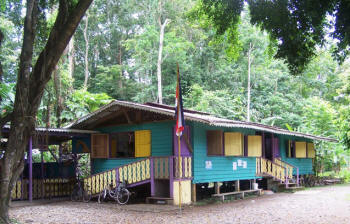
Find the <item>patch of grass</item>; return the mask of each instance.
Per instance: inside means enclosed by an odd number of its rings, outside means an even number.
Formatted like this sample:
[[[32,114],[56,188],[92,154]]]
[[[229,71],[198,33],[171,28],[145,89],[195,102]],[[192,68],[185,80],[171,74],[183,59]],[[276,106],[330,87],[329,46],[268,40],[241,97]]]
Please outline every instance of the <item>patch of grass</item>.
[[[19,221],[13,218],[11,218],[10,221],[11,224],[21,224]]]

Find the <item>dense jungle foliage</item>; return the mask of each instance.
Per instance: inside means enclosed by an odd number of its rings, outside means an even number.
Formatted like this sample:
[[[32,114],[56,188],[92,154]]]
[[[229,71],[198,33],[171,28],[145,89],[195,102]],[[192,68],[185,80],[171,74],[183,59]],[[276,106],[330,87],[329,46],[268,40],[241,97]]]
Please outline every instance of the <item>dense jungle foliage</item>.
[[[179,63],[183,93],[184,104],[186,108],[204,111],[229,119],[246,120],[247,116],[248,90],[248,61],[250,65],[250,120],[291,130],[330,137],[338,139],[340,143],[317,142],[318,171],[337,171],[350,166],[350,103],[350,61],[345,58],[342,64],[332,58],[332,53],[337,41],[329,38],[323,46],[318,46],[306,67],[298,74],[291,72],[285,60],[274,57],[278,51],[278,42],[257,25],[251,25],[248,5],[244,3],[244,9],[240,15],[236,29],[229,29],[218,34],[215,30],[215,24],[203,10],[201,1],[179,0],[168,1],[140,0],[96,0],[88,10],[60,61],[45,92],[36,121],[38,126],[49,127],[62,127],[75,119],[95,110],[114,99],[140,102],[158,102],[157,77],[161,28],[164,24],[164,38],[161,61],[160,59],[163,100],[165,104],[174,105],[176,78],[176,63]],[[1,104],[1,115],[10,112],[13,106],[18,67],[18,58],[21,50],[23,21],[18,16],[24,9],[24,5],[18,4],[11,13],[1,11],[0,28],[4,34],[4,39],[0,53],[0,59],[4,70],[0,88]],[[50,11],[44,12],[48,22],[45,26],[50,27],[58,11],[54,8]],[[39,48],[41,43],[39,38],[35,47]],[[46,36],[45,29],[39,35]],[[35,57],[39,56],[34,52]]]

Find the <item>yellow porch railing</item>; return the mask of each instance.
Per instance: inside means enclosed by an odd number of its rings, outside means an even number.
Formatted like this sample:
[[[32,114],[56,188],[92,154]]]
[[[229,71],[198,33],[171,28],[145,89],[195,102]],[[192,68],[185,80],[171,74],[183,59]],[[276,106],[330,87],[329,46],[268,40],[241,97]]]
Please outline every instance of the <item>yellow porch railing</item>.
[[[150,159],[145,159],[138,161],[134,162],[112,169],[92,175],[84,179],[84,186],[85,190],[89,189],[92,195],[98,194],[108,185],[112,184],[113,187],[117,187],[118,181],[126,181],[128,185],[137,183],[142,181],[149,180],[151,175],[150,172]]]
[[[292,165],[286,162],[281,160],[282,159],[275,158],[274,161],[277,165],[278,164],[286,169],[287,182],[288,181],[293,179],[293,174],[295,168],[296,171],[296,181],[297,187],[299,184],[299,168]]]
[[[286,180],[286,169],[282,166],[267,159],[263,158],[257,158],[256,161],[256,171],[257,175],[261,175],[265,174],[273,177],[281,181],[281,182],[285,182]]]

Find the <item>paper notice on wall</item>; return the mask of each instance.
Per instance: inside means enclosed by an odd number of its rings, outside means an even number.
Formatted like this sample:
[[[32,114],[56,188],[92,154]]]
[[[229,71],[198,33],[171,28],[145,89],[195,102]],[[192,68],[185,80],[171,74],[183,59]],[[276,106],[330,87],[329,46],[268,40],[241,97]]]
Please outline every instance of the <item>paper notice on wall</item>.
[[[238,162],[238,166],[242,166],[242,160],[239,159],[237,162]]]
[[[233,171],[237,170],[237,162],[233,162],[232,164],[233,166]]]
[[[210,161],[205,161],[205,169],[212,169],[212,162]]]
[[[247,161],[243,161],[243,168],[247,168]]]

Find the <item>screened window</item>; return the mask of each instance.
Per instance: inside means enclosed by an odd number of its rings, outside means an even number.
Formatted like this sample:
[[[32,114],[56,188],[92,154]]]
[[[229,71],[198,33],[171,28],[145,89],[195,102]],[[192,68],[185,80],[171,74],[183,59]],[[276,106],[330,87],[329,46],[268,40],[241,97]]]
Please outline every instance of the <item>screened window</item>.
[[[135,157],[135,136],[134,132],[119,132],[121,133],[116,133],[110,134],[110,145],[111,143],[110,152],[110,158],[132,157]]]
[[[295,158],[295,141],[288,140],[287,144],[288,154],[287,152],[287,157],[294,158]]]

